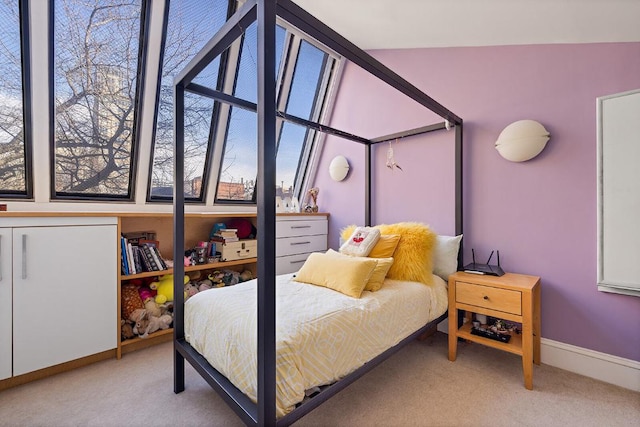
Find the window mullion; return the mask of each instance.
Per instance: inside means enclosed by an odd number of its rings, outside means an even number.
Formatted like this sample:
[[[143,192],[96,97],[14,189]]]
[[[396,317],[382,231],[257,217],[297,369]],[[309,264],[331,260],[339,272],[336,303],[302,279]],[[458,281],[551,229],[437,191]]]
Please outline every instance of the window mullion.
[[[215,204],[215,198],[220,178],[224,154],[224,148],[228,125],[232,107],[226,103],[219,103],[219,113],[216,118],[216,121],[211,123],[214,130],[210,143],[214,143],[211,152],[210,172],[208,178],[207,192],[204,200],[206,204]],[[224,72],[224,84],[221,90],[225,93],[233,93],[236,78],[240,62],[240,58],[242,43],[242,38],[238,38],[229,48],[228,55]]]

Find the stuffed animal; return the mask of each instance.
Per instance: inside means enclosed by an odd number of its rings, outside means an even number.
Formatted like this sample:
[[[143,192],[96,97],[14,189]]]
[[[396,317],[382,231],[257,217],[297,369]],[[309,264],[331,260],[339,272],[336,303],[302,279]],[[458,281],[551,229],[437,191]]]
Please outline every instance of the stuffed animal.
[[[249,270],[245,270],[240,273],[240,282],[248,281],[249,280],[253,279],[253,275],[251,271]]]
[[[159,304],[163,304],[169,301],[173,301],[174,297],[173,292],[173,274],[168,274],[160,277],[159,281],[151,283],[149,287],[153,290],[157,291],[155,302]],[[189,276],[185,275],[183,284],[186,284],[190,280]]]
[[[216,288],[225,286],[224,285],[224,281],[223,280],[224,276],[224,272],[218,270],[214,270],[210,275],[209,273],[208,278],[212,283],[212,287]]]
[[[122,341],[136,337],[133,331],[133,326],[131,322],[127,320],[121,318],[121,341]]]
[[[185,292],[185,301],[192,296],[198,293],[199,292],[199,288],[193,282],[189,281],[185,286],[184,288]]]
[[[141,312],[137,312],[136,317],[137,319],[133,327],[133,332],[141,338],[147,338],[149,334],[161,330],[167,329],[171,324],[173,319],[171,315],[167,314],[161,315],[160,317],[152,316],[145,310]]]
[[[138,290],[140,296],[143,301],[144,307],[151,315],[155,316],[159,316],[162,314],[159,305],[155,300],[156,291],[153,290],[146,286],[141,286]]]
[[[208,279],[204,279],[198,283],[198,290],[201,292],[205,290],[208,290],[213,288],[213,283],[212,281]]]

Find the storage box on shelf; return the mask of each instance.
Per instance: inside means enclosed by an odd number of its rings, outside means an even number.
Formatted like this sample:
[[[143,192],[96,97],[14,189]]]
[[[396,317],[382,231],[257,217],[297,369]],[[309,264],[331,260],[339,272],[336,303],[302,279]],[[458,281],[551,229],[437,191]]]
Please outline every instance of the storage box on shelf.
[[[165,259],[173,257],[174,244],[173,239],[173,214],[145,213],[125,213],[119,215],[119,233],[127,233],[139,231],[154,231],[156,242],[159,242],[159,251]],[[199,242],[208,241],[213,226],[217,223],[225,223],[234,218],[245,218],[255,225],[257,215],[249,213],[237,214],[233,213],[217,214],[205,214],[185,213],[185,250],[196,247]],[[224,269],[228,269],[240,271],[249,270],[255,276],[257,269],[257,259],[255,255],[230,261],[223,261],[193,265],[185,267],[185,274],[200,272],[205,274],[209,271]],[[171,340],[173,331],[171,328],[154,332],[145,338],[121,339],[121,331],[118,327],[118,343],[115,357],[119,358],[125,353],[152,345]],[[173,273],[173,268],[160,271],[150,271],[128,275],[120,274],[118,284],[118,316],[122,312],[121,289],[122,285],[137,279],[153,278]],[[122,251],[118,250],[119,256],[122,256]]]
[[[284,274],[298,271],[311,252],[326,251],[328,243],[327,237],[328,231],[328,213],[300,214],[291,213],[287,214],[278,214],[276,220],[276,274]]]

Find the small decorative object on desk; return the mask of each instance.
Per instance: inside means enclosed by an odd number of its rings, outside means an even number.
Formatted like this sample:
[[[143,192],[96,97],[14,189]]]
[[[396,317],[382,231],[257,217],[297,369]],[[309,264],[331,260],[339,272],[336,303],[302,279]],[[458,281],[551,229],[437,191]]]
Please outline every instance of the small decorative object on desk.
[[[314,187],[309,189],[307,193],[312,202],[311,204],[307,204],[303,210],[307,213],[314,213],[318,212],[317,199],[319,191],[319,187]]]

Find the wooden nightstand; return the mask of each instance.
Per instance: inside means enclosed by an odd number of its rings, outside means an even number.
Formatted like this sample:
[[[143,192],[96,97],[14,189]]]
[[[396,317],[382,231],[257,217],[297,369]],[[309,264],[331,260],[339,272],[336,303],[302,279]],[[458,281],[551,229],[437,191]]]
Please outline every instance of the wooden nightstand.
[[[449,360],[455,361],[456,357],[458,337],[488,346],[520,355],[522,358],[525,387],[530,390],[533,388],[533,363],[540,365],[540,277],[509,273],[500,277],[457,272],[449,276],[448,286],[449,304],[448,320],[449,328]],[[522,334],[512,334],[511,340],[507,343],[471,334],[471,313],[482,314],[522,324]],[[458,329],[458,310],[465,310],[468,321]]]

